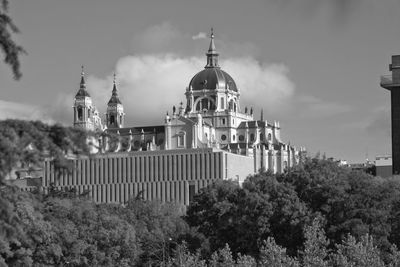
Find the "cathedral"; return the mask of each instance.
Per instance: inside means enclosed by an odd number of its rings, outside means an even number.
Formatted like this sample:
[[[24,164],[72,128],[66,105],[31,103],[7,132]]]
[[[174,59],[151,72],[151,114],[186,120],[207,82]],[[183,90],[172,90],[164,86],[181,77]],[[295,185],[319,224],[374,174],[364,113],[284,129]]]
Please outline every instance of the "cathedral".
[[[198,190],[218,179],[232,179],[241,184],[247,176],[262,170],[269,170],[274,173],[280,173],[300,162],[305,149],[299,149],[281,140],[279,122],[265,120],[261,111],[261,118],[256,120],[252,109],[242,108],[240,104],[240,94],[246,92],[246,88],[238,88],[233,78],[219,66],[219,56],[215,44],[213,31],[211,31],[209,48],[206,54],[206,64],[204,69],[195,74],[184,91],[186,101],[165,114],[164,124],[149,126],[126,126],[124,108],[116,86],[115,75],[110,98],[107,104],[105,120],[102,119],[86,88],[83,68],[79,90],[75,96],[73,108],[73,126],[100,133],[100,138],[94,141],[97,145],[90,157],[73,159],[75,168],[72,173],[55,174],[51,161],[46,161],[42,187],[47,188],[51,183],[61,188],[74,186],[79,191],[88,190],[95,202],[115,202],[124,203],[133,195],[141,194],[144,199],[157,199],[163,201],[176,201],[186,206]],[[55,180],[55,176],[62,177]]]

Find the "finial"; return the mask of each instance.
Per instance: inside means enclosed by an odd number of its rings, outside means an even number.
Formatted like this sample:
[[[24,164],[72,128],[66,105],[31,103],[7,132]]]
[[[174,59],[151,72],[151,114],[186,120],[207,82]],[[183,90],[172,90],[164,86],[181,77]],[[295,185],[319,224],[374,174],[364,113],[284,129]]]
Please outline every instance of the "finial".
[[[206,54],[207,56],[207,63],[206,68],[210,68],[219,67],[218,62],[218,53],[216,50],[214,39],[214,29],[212,28],[211,27],[210,43],[208,51]]]
[[[113,78],[113,87],[112,94],[113,96],[117,96],[116,80],[116,75],[114,71]]]
[[[81,77],[80,88],[85,89],[85,84],[84,73],[85,75],[84,71],[84,67],[82,64],[81,69]]]

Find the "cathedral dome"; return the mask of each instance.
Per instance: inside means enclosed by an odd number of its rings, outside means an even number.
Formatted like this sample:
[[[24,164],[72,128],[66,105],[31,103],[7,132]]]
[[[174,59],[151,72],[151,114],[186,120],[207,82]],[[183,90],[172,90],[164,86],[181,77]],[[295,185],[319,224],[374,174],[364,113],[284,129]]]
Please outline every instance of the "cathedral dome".
[[[205,69],[196,74],[191,80],[189,86],[189,90],[217,89],[227,89],[238,92],[235,81],[233,79],[229,74],[219,68],[218,59],[219,54],[216,50],[214,39],[213,29],[211,29],[211,38],[209,48],[206,54],[207,58],[207,64],[205,67]]]
[[[232,90],[238,92],[235,81],[233,79],[229,74],[222,70],[218,67],[207,67],[195,75],[191,80],[189,85],[189,89],[192,90],[215,89],[227,89]]]

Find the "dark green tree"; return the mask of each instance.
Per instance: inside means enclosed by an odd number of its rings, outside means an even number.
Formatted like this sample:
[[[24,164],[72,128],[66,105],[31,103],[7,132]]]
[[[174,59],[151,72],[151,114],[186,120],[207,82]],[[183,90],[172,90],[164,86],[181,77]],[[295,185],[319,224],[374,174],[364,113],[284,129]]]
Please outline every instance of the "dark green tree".
[[[1,0],[0,5],[0,46],[2,51],[4,55],[4,62],[12,68],[13,74],[15,79],[19,79],[22,75],[20,68],[20,58],[21,54],[26,54],[25,50],[20,46],[13,40],[13,34],[18,33],[19,30],[9,15],[8,11],[9,11],[9,0]]]

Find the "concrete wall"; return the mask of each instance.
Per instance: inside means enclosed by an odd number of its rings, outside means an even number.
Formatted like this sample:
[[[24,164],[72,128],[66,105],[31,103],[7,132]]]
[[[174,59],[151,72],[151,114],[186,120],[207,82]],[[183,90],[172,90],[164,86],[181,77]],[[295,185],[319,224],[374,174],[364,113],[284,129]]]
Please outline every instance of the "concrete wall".
[[[254,174],[256,171],[254,167],[254,157],[240,155],[227,152],[224,152],[224,179],[227,179],[238,180],[240,184],[247,178],[247,176]]]
[[[173,201],[185,205],[189,205],[189,186],[192,192],[197,193],[199,189],[204,187],[218,179],[223,179],[224,151],[209,149],[191,149],[189,150],[143,151],[100,154],[72,160],[74,168],[72,172],[55,172],[53,164],[49,161],[45,161],[44,172],[44,178],[42,184],[45,193],[52,183],[59,189],[74,187],[80,193],[89,190],[89,194],[96,203],[108,203],[112,202],[125,203],[130,198],[139,194],[146,200]]]

